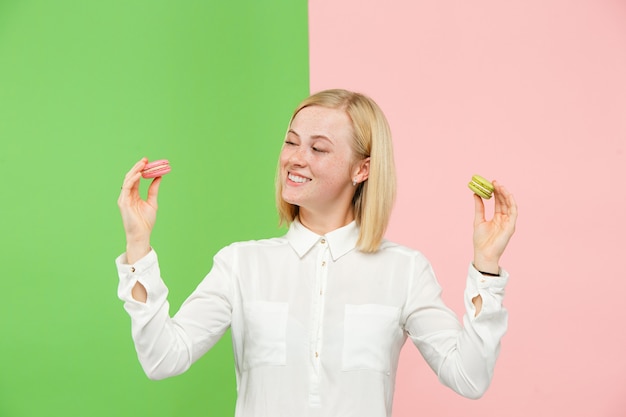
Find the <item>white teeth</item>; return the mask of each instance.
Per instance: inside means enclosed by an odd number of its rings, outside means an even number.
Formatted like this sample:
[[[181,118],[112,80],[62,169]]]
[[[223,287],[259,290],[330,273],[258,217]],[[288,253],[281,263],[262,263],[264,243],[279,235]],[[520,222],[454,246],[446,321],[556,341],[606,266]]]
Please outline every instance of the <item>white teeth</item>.
[[[303,183],[308,181],[308,179],[303,177],[297,176],[293,174],[289,174],[288,177],[291,181],[299,183]]]

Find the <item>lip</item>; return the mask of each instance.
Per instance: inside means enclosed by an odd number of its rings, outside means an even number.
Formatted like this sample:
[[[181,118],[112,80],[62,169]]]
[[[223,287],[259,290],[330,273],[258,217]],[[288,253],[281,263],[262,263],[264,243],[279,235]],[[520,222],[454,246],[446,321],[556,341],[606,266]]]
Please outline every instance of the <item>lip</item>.
[[[302,185],[307,183],[311,181],[311,178],[305,176],[301,174],[295,172],[287,171],[286,182],[289,184],[298,185]],[[292,180],[289,176],[302,178],[305,180],[301,182]]]

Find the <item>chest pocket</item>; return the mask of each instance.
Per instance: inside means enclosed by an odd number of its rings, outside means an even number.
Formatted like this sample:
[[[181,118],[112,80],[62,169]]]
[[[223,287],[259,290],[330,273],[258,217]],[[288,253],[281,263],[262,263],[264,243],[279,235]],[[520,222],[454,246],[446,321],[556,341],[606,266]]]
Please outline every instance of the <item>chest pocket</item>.
[[[244,333],[243,354],[244,368],[249,369],[258,366],[266,365],[281,366],[286,364],[286,338],[288,311],[288,303],[283,303],[260,301],[249,303],[245,308],[245,315],[244,319],[245,327]]]
[[[359,370],[372,370],[382,372],[390,372],[392,364],[392,349],[396,336],[401,331],[398,325],[400,310],[395,307],[372,304],[363,305],[345,305],[344,332],[344,345],[342,357],[342,371]]]

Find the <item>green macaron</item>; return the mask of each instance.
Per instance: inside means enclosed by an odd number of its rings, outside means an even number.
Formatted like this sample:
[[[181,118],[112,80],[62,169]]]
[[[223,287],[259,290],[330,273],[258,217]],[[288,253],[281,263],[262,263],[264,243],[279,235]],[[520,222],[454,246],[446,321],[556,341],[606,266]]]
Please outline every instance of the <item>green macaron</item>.
[[[473,175],[471,180],[467,186],[476,194],[481,197],[485,199],[490,199],[494,190],[494,186],[486,179],[479,175]]]

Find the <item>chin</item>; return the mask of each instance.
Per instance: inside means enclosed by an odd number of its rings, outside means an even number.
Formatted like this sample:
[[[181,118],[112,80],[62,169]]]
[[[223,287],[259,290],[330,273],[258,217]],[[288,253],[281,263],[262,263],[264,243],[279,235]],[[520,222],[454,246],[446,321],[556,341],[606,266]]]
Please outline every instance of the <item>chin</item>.
[[[298,205],[298,202],[296,198],[291,197],[288,195],[283,191],[282,195],[281,193],[281,198],[287,203],[294,205]]]
[[[287,203],[296,206],[300,207],[310,205],[306,203],[308,200],[300,196],[296,196],[283,193],[282,195],[282,199]]]

